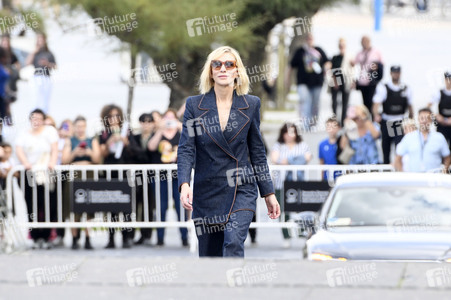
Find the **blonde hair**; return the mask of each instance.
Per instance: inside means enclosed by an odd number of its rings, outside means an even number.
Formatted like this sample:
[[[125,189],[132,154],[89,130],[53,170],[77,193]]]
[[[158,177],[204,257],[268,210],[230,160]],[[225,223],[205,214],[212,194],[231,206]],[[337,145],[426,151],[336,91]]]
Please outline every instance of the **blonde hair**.
[[[355,105],[355,107],[358,111],[359,110],[365,114],[366,118],[369,118],[367,119],[371,120],[371,114],[367,107],[364,105]]]
[[[235,79],[234,88],[239,96],[240,95],[248,94],[249,90],[249,78],[246,72],[246,70],[239,54],[235,49],[228,46],[223,46],[216,49],[209,54],[205,63],[203,67],[199,82],[199,89],[201,94],[204,94],[210,91],[210,90],[214,85],[214,81],[212,77],[211,66],[211,62],[219,57],[225,53],[230,53],[235,57],[238,74],[238,77]]]

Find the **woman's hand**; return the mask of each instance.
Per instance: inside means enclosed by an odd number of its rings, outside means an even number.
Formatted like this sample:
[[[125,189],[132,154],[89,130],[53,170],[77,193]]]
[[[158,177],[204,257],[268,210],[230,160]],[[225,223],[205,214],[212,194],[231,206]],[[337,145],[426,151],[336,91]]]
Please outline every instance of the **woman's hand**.
[[[128,137],[126,137],[120,136],[120,139],[119,140],[123,142],[124,146],[128,146],[129,142]]]
[[[82,148],[78,146],[73,150],[73,155],[76,157],[80,157],[85,155],[85,149]]]
[[[268,215],[271,219],[275,219],[279,218],[280,214],[280,206],[274,194],[271,194],[267,196],[266,195],[265,200],[268,211]]]
[[[181,201],[184,208],[190,211],[194,210],[193,209],[192,205],[193,201],[193,194],[191,189],[188,183],[183,183],[181,187],[180,198]]]
[[[91,148],[85,148],[84,151],[85,155],[91,157],[92,159],[93,153],[93,152]]]
[[[119,141],[121,137],[120,134],[115,133],[110,136],[106,142],[107,145],[109,146]]]

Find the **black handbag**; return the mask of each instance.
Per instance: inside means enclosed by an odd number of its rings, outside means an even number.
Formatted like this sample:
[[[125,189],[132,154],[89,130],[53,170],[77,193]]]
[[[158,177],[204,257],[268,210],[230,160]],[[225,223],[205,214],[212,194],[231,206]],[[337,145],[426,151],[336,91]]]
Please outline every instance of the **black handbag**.
[[[371,71],[371,76],[370,85],[376,85],[381,81],[383,77],[384,65],[380,62],[375,62],[373,63],[377,65],[377,69]]]

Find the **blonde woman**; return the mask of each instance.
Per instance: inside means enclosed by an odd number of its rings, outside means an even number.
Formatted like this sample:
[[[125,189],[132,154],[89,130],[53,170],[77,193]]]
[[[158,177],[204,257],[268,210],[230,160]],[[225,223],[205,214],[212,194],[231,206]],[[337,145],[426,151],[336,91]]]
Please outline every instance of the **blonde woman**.
[[[378,150],[376,142],[381,135],[379,125],[372,122],[370,113],[366,106],[362,105],[356,105],[354,106],[350,106],[347,111],[347,117],[344,123],[345,134],[340,141],[340,148],[344,149],[347,143],[354,150],[354,154],[348,163],[352,165],[359,164],[376,164],[380,163]]]
[[[268,168],[265,150],[260,131],[260,98],[249,95],[249,79],[239,54],[235,49],[223,45],[209,54],[200,77],[199,87],[201,95],[189,97],[186,102],[182,133],[178,149],[178,182],[182,204],[188,210],[193,210],[193,218],[199,243],[199,256],[223,256],[244,257],[244,244],[250,224],[255,212],[258,195],[257,185],[261,196],[265,198],[269,217],[274,220],[280,216],[280,208],[274,193],[274,188]],[[193,188],[190,185],[190,175],[193,167],[195,171]]]

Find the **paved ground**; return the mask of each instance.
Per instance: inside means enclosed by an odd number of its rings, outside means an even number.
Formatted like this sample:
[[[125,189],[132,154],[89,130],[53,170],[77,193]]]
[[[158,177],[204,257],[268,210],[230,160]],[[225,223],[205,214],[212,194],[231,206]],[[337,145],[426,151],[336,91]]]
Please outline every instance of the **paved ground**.
[[[294,260],[260,259],[188,259],[181,257],[163,258],[146,255],[141,257],[95,257],[87,255],[71,255],[70,258],[53,254],[39,255],[39,259],[34,255],[0,256],[0,262],[4,271],[0,272],[1,299],[28,299],[32,298],[63,299],[206,299],[328,299],[332,297],[336,299],[449,299],[450,287],[450,268],[435,264],[417,263],[378,263],[370,262],[348,263],[335,262],[323,263]]]

